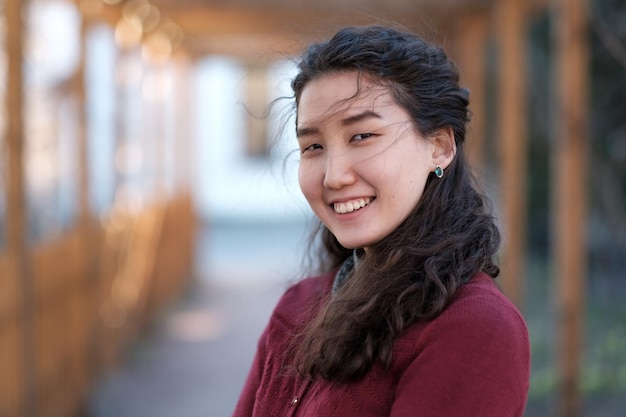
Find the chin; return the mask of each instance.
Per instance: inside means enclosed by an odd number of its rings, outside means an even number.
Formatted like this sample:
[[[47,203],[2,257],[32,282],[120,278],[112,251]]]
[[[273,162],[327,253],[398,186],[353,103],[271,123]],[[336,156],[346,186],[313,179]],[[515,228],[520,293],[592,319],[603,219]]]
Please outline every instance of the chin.
[[[337,238],[337,239],[342,246],[348,249],[358,249],[368,247],[373,245],[377,242],[371,240],[365,239],[341,239]]]

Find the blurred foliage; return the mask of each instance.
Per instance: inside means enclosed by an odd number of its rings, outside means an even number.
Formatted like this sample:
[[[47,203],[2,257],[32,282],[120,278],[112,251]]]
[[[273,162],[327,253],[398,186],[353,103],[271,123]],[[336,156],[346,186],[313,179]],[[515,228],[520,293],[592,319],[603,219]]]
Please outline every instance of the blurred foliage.
[[[590,1],[591,14],[590,18],[591,34],[591,63],[592,83],[590,95],[591,103],[591,148],[589,165],[590,173],[590,226],[589,230],[590,258],[590,268],[594,275],[603,280],[609,278],[620,281],[622,290],[626,288],[626,215],[626,24],[626,3],[621,0]]]

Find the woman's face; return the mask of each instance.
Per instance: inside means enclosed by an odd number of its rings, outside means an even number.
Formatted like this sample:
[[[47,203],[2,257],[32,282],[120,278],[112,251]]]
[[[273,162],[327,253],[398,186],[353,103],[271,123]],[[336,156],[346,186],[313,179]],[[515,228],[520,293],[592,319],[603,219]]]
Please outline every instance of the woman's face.
[[[299,171],[299,181],[301,189],[313,211],[345,248],[366,248],[378,242],[398,227],[416,206],[422,195],[429,173],[434,170],[437,164],[434,158],[435,144],[418,133],[407,111],[395,102],[388,88],[354,72],[342,72],[311,80],[304,88],[299,99],[297,115],[297,133],[301,156]]]

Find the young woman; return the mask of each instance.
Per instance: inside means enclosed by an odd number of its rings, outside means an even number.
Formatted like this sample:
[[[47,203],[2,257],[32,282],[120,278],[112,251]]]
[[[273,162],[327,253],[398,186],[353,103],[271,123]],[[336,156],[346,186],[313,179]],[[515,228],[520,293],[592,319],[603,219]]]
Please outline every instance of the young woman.
[[[484,198],[473,185],[463,149],[468,115],[468,92],[458,86],[458,72],[442,50],[409,33],[382,27],[343,28],[331,40],[308,47],[299,64],[299,72],[292,83],[297,111],[296,130],[301,153],[299,180],[303,194],[321,223],[323,248],[320,261],[328,266],[322,275],[302,280],[283,294],[259,342],[256,356],[233,417],[293,416],[344,417],[422,416],[427,417],[502,417],[523,415],[529,384],[529,339],[523,318],[492,282],[499,271],[493,260],[501,240]]]

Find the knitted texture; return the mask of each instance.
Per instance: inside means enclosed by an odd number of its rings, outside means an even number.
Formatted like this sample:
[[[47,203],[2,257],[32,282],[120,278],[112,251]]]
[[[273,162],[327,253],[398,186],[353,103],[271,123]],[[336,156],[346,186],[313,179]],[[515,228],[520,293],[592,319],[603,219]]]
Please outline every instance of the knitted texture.
[[[291,416],[314,417],[402,417],[407,416],[448,417],[519,417],[523,415],[529,386],[530,360],[528,333],[523,319],[518,311],[501,293],[488,275],[480,274],[464,285],[444,312],[432,321],[416,323],[405,330],[395,343],[391,368],[387,370],[375,365],[364,378],[354,383],[337,384],[321,379],[311,380],[298,375],[284,365],[284,356],[294,335],[317,311],[322,300],[331,295],[334,273],[304,280],[292,287],[283,295],[259,341],[257,353],[233,417],[279,417]]]

